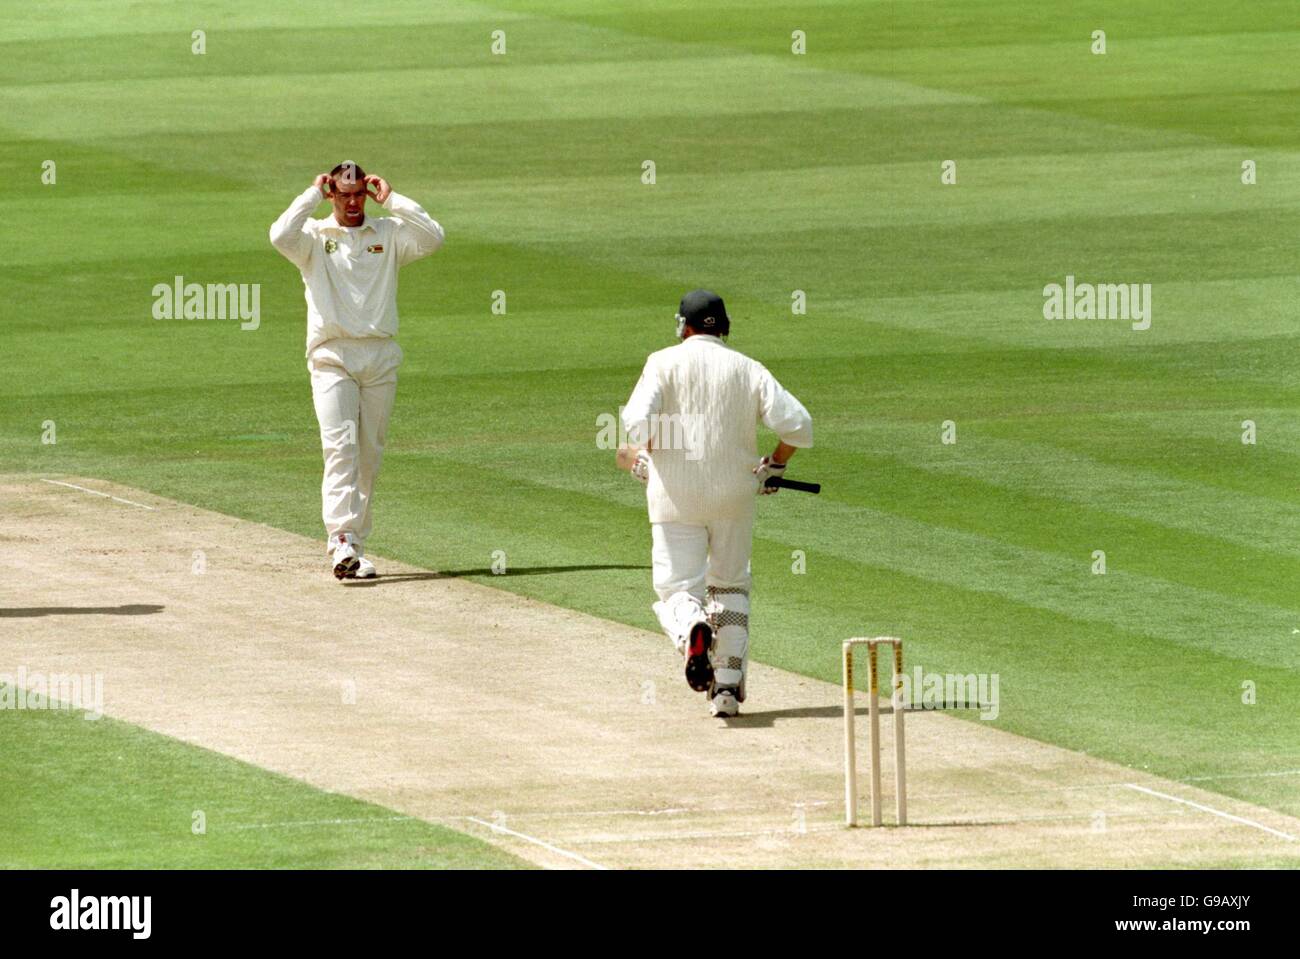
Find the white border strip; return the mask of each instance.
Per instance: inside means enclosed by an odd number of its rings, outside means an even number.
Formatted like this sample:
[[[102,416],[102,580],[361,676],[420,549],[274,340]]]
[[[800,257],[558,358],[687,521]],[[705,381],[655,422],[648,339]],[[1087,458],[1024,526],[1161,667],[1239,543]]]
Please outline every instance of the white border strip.
[[[108,498],[117,502],[143,509],[153,511],[156,509],[150,506],[73,484],[65,482],[41,478],[41,481],[49,484],[62,486],[94,495]]]
[[[1188,806],[1213,815],[1258,829],[1292,842],[1296,841],[1298,837],[1262,824],[1258,822],[1228,813],[1196,802],[1160,792],[1132,783],[1122,784],[1127,788]]]
[[[467,820],[488,828],[494,832],[506,834],[534,844],[558,855],[569,858],[595,870],[607,871],[607,867],[602,866],[578,854],[562,849],[544,841],[510,829],[506,827],[488,822],[469,815]]]

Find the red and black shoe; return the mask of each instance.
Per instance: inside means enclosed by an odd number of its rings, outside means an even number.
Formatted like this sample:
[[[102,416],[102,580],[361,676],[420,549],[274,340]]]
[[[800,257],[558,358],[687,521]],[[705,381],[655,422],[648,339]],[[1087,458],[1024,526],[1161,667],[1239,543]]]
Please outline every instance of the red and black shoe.
[[[689,687],[698,692],[708,691],[713,679],[713,669],[710,659],[710,654],[714,637],[709,623],[701,622],[692,627],[686,650],[685,677]]]

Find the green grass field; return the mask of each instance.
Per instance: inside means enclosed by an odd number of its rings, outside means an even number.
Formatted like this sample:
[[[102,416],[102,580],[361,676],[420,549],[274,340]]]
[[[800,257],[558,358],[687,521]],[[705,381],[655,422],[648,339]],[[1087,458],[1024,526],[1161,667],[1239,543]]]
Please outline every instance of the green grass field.
[[[302,282],[267,242],[267,226],[315,174],[348,157],[421,202],[448,230],[445,250],[401,274],[403,366],[370,551],[436,569],[482,569],[503,549],[512,568],[649,565],[643,494],[596,444],[596,418],[625,402],[646,354],[671,342],[673,309],[684,290],[707,285],[728,299],[735,347],[760,359],[813,411],[818,443],[790,471],[825,484],[820,498],[783,495],[763,503],[755,550],[754,654],[761,661],[833,681],[841,638],[889,633],[907,638],[910,662],[931,671],[999,674],[1003,728],[1300,815],[1293,776],[1300,734],[1300,387],[1296,219],[1300,207],[1299,18],[1290,1],[1233,6],[1198,0],[775,3],[641,2],[384,3],[365,8],[329,3],[46,4],[0,23],[0,157],[21,231],[0,279],[8,401],[0,413],[0,459],[6,470],[98,477],[318,537],[320,455],[305,368]],[[598,568],[545,575],[476,576],[491,585],[653,629],[648,569]],[[193,282],[261,283],[261,328],[242,333],[234,321],[154,321],[150,289],[178,274]],[[1116,320],[1044,320],[1042,288],[1065,279],[1153,285],[1151,329]],[[55,748],[79,736],[53,723],[23,733]],[[230,847],[231,863],[283,861],[284,852]],[[807,292],[807,315],[791,315],[791,291]],[[207,53],[189,52],[193,29],[207,30]],[[507,54],[490,54],[491,31],[506,31]],[[807,55],[790,53],[794,29],[807,31]],[[57,162],[57,185],[40,184],[43,161]],[[492,291],[507,292],[508,314],[492,315]],[[957,184],[940,183],[942,161],[956,161]],[[792,550],[806,551],[807,574],[791,573]],[[1107,574],[1092,574],[1092,551],[1106,551]],[[1096,29],[1107,32],[1106,55],[1089,51]],[[69,861],[69,847],[51,842],[50,863]],[[956,422],[957,443],[940,443],[943,421]],[[642,161],[656,162],[657,183],[641,183]],[[57,444],[40,443],[45,420],[56,422]],[[1243,420],[1255,421],[1258,442],[1242,444]],[[1242,162],[1256,163],[1258,183],[1242,184]]]
[[[107,718],[87,722],[80,711],[40,709],[0,723],[0,797],[0,866],[11,868],[339,868],[519,868],[514,857],[452,829],[395,814],[382,807],[322,791],[236,760]]]

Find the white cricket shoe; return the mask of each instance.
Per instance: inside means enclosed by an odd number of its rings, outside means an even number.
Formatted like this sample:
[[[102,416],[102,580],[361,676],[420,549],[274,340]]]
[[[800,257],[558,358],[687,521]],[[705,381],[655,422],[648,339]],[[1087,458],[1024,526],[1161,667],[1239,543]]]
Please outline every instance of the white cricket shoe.
[[[722,687],[714,690],[710,703],[710,714],[715,717],[722,718],[736,717],[739,713],[739,703],[735,688]]]
[[[358,565],[355,572],[355,578],[362,579],[368,579],[377,577],[377,571],[373,562],[368,558],[363,555],[358,558]]]
[[[331,560],[333,565],[333,572],[336,579],[341,580],[355,575],[360,564],[360,558],[354,542],[353,534],[343,532],[332,540]]]

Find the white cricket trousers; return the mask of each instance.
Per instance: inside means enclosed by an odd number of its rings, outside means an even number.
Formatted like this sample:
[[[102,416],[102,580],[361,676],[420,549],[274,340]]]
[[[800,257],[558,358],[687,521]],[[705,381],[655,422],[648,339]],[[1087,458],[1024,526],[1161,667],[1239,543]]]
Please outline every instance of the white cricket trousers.
[[[751,516],[743,519],[714,521],[703,525],[674,522],[652,524],[652,558],[654,587],[661,600],[667,600],[674,594],[684,592],[703,602],[707,587],[735,588],[748,591],[750,587],[753,520]]]
[[[702,524],[672,522],[652,524],[653,583],[661,601],[653,605],[662,628],[678,649],[683,651],[693,625],[704,620],[713,624],[715,638],[711,656],[716,686],[736,688],[741,702],[745,696],[748,653],[753,515],[741,519],[717,520]]]
[[[328,538],[341,533],[353,533],[358,547],[362,549],[372,527],[372,495],[382,459],[388,422],[395,396],[398,369],[404,355],[393,338],[335,338],[313,348],[308,358],[314,405],[320,429],[324,466],[322,486],[322,516]]]

